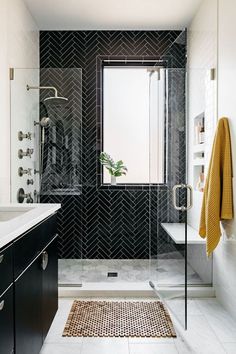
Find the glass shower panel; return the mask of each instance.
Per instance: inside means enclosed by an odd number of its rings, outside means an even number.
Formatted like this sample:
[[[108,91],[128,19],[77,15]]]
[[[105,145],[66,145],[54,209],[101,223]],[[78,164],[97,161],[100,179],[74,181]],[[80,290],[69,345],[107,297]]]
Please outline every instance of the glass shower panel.
[[[46,89],[40,90],[40,119],[46,116],[50,118],[50,126],[44,130],[44,142],[42,145],[42,174],[40,196],[40,201],[44,202],[61,203],[62,207],[59,213],[58,221],[59,235],[59,285],[81,285],[82,281],[82,234],[83,234],[81,221],[82,209],[82,69],[78,68],[41,68],[40,73],[40,85],[44,87],[56,87],[59,96],[68,99],[61,102],[46,101],[49,96],[53,96],[54,92]]]
[[[187,86],[185,69],[165,69],[166,80],[165,101],[166,102],[165,119],[165,184],[150,187],[150,274],[151,284],[182,324],[186,327],[187,309],[187,287],[202,286],[212,286],[212,259],[207,258],[205,250],[205,241],[200,238],[198,231],[202,198],[212,144],[216,113],[216,83],[212,70],[195,69],[189,70],[187,74]],[[150,125],[155,125],[155,114],[150,114]],[[187,212],[184,207],[176,211],[176,206],[188,206],[192,204]],[[155,166],[150,159],[150,168],[155,170]],[[192,192],[185,187],[189,184]]]
[[[82,228],[81,224],[82,204],[81,158],[82,154],[82,69],[46,68],[39,69],[14,69],[14,76],[11,83],[11,202],[20,202],[61,203],[62,207],[58,212],[59,256],[59,285],[80,285],[82,281],[81,277],[82,261]],[[60,97],[66,98],[69,100],[55,100],[56,93]]]
[[[158,154],[157,158],[164,158],[164,164],[165,168],[163,172],[165,183],[161,184],[151,185],[150,190],[150,214],[151,218],[150,223],[150,284],[155,290],[157,294],[164,301],[173,297],[181,298],[178,305],[181,309],[181,322],[186,328],[186,299],[186,268],[187,264],[186,259],[187,254],[186,245],[186,238],[187,234],[186,223],[186,211],[181,207],[186,207],[189,202],[188,193],[186,187],[186,142],[185,105],[185,69],[163,69],[160,69],[159,79],[153,87],[151,97],[159,96],[153,99],[150,105],[150,124],[151,128],[157,124],[156,121],[163,122],[163,143],[163,157]],[[150,159],[150,176],[156,169],[155,164]],[[173,188],[177,188],[173,207]],[[172,291],[175,286],[179,288],[178,291]],[[166,288],[163,293],[160,288]],[[158,105],[158,109],[154,106]]]
[[[10,83],[11,97],[10,101],[11,119],[11,202],[17,203],[19,198],[19,191],[23,191],[27,197],[23,198],[24,202],[31,201],[31,202],[36,201],[36,199],[34,191],[39,189],[39,177],[33,173],[35,168],[37,168],[39,148],[37,136],[35,134],[35,130],[34,121],[38,121],[39,117],[39,96],[38,92],[33,92],[29,93],[26,88],[27,85],[30,81],[34,86],[39,86],[39,69],[12,69],[13,75]],[[23,156],[22,154],[27,153],[28,150],[29,156]]]
[[[53,93],[46,89],[40,90],[40,114],[42,119],[46,114],[50,119],[50,129],[45,130],[45,139],[43,157],[41,195],[78,195],[81,191],[81,174],[82,130],[82,69],[72,68],[42,68],[40,71],[40,85],[46,87],[54,86],[58,92],[58,96],[62,96],[68,100],[63,103],[54,104],[53,100],[45,100]]]

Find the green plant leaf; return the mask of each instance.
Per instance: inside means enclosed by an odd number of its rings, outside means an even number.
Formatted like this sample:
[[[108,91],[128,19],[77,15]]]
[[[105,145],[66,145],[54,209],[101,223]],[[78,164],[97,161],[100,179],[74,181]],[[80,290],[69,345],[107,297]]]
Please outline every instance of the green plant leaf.
[[[109,174],[114,176],[119,177],[123,175],[126,175],[126,173],[128,170],[127,168],[124,164],[122,160],[117,160],[119,161],[115,162],[114,161],[109,154],[105,152],[101,152],[99,158],[100,163],[109,171]]]

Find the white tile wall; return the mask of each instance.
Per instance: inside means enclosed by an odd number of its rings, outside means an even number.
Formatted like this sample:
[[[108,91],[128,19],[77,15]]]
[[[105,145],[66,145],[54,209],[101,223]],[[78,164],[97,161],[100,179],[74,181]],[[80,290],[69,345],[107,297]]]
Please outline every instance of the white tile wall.
[[[188,148],[188,183],[195,188],[196,178],[194,175],[193,158],[194,126],[194,118],[205,111],[205,177],[206,177],[208,162],[210,157],[212,144],[217,117],[217,81],[210,80],[210,68],[217,68],[217,0],[204,0],[198,11],[192,21],[188,29],[188,125],[188,137],[189,141]],[[188,246],[188,259],[191,265],[206,283],[211,279],[211,261],[207,259],[204,247]],[[202,193],[194,190],[193,195],[193,207],[188,213],[188,223],[194,228],[198,230],[199,226],[201,206],[202,202]]]
[[[31,15],[25,5],[23,0],[0,0],[0,41],[1,45],[0,58],[0,93],[1,91],[0,100],[1,137],[0,140],[0,164],[1,168],[0,179],[0,203],[9,202],[10,200],[10,115],[10,92],[9,69],[11,67],[20,67],[24,68],[29,67],[39,67],[39,32],[35,23]]]
[[[236,72],[236,43],[235,39],[236,33],[236,23],[235,18],[236,8],[236,4],[235,0],[219,0],[219,54],[218,73],[219,77],[218,94],[218,102],[219,116],[225,116],[229,118],[230,122],[232,150],[233,164],[234,175],[235,174],[236,152],[236,113],[235,94]],[[223,305],[236,317],[236,222],[234,218],[233,222],[227,222],[227,235],[229,236],[224,235],[214,254],[214,284],[216,291],[216,295]],[[236,204],[236,181],[233,177],[234,203],[234,209]],[[230,348],[235,350],[235,345]]]

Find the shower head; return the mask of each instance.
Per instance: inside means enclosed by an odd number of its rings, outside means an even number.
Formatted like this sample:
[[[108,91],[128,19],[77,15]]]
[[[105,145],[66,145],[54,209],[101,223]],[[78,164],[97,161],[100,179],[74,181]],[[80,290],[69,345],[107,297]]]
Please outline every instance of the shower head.
[[[68,102],[68,98],[62,97],[60,97],[56,95],[54,96],[45,98],[44,101],[45,104],[52,105],[63,105],[67,103]]]
[[[26,86],[27,90],[35,89],[42,90],[40,89],[54,90],[54,96],[51,96],[44,99],[45,104],[56,105],[63,105],[67,103],[69,98],[63,97],[58,96],[58,92],[56,88],[51,86],[30,86],[28,85]]]
[[[34,125],[39,125],[43,128],[49,127],[51,122],[50,118],[48,117],[44,117],[38,122],[36,122],[35,120]]]

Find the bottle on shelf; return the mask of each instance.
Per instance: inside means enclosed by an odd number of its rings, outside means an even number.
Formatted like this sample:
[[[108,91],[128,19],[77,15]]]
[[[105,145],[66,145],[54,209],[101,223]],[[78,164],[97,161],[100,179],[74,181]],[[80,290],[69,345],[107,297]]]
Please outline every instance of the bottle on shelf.
[[[196,189],[201,192],[205,191],[204,190],[204,172],[201,172],[199,176],[198,183],[197,181]]]
[[[199,144],[203,144],[205,141],[205,134],[204,127],[202,124],[199,132]]]
[[[200,135],[200,133],[201,125],[199,121],[195,126],[195,143],[197,146],[200,142],[199,143],[200,139],[199,141]]]

